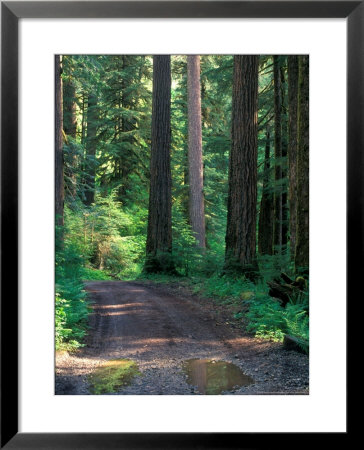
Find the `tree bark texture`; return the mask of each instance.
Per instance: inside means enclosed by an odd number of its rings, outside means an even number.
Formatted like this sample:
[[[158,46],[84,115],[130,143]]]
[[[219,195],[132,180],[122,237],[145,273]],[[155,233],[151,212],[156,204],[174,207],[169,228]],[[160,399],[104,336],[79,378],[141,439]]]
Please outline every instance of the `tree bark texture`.
[[[265,157],[264,166],[263,190],[260,207],[260,211],[258,229],[258,251],[260,254],[273,255],[273,221],[274,215],[273,206],[273,196],[270,179],[270,133],[267,128],[266,135]]]
[[[87,101],[85,93],[83,93],[82,96],[82,113],[81,132],[81,144],[83,145],[85,144],[86,136],[86,129],[87,111],[86,101]]]
[[[75,87],[71,80],[69,79],[63,82],[63,128],[66,135],[76,139],[77,122],[76,113],[76,94]]]
[[[153,89],[152,112],[152,135],[150,169],[150,183],[149,204],[145,272],[173,272],[172,251],[171,200],[171,179],[170,156],[171,126],[171,60],[170,55],[155,55],[153,59]]]
[[[285,56],[280,56],[281,89],[281,138],[282,160],[282,181],[281,185],[282,201],[282,244],[283,248],[286,248],[288,240],[288,191],[286,182],[287,178],[287,164],[288,142],[287,136],[288,134],[288,111],[286,93],[286,83],[285,70],[287,65]]]
[[[297,232],[296,241],[295,264],[296,272],[302,272],[308,274],[309,260],[309,56],[301,56],[299,59],[299,90],[298,113],[298,138],[297,161]]]
[[[200,72],[200,57],[197,55],[187,55],[188,90],[188,150],[189,172],[189,214],[191,229],[195,236],[197,245],[202,248],[205,248],[205,220],[204,205],[203,182],[202,138],[201,109]]]
[[[275,133],[275,178],[274,201],[274,213],[273,236],[273,245],[275,253],[280,253],[282,246],[283,201],[282,197],[282,128],[281,113],[282,109],[281,96],[281,76],[279,56],[273,56],[274,86],[274,107],[275,125],[274,129]]]
[[[55,58],[55,204],[56,226],[64,226],[64,179],[63,156],[63,127],[62,98],[61,60],[60,55],[56,55]]]
[[[289,113],[288,142],[288,172],[289,184],[288,188],[289,198],[289,203],[290,221],[289,225],[290,241],[290,250],[292,258],[294,258],[296,242],[296,218],[297,196],[297,176],[296,172],[297,158],[297,119],[298,97],[298,56],[288,56],[288,81]]]
[[[232,105],[232,143],[229,161],[229,175],[228,208],[226,238],[225,272],[248,273],[255,268],[256,244],[256,220],[257,198],[257,141],[258,73],[259,57],[254,55],[244,56],[236,55],[234,59],[233,92]]]
[[[96,140],[97,124],[98,115],[97,114],[97,100],[96,96],[91,92],[88,97],[87,120],[86,156],[85,195],[85,205],[90,206],[94,202],[95,198],[95,187],[96,165],[96,150],[97,144]]]

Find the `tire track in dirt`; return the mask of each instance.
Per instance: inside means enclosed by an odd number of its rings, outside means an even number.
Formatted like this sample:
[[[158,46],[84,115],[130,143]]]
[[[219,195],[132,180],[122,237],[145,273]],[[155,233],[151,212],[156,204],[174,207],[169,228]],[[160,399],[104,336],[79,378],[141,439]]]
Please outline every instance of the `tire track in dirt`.
[[[255,379],[255,384],[237,389],[232,393],[237,394],[308,393],[308,358],[304,355],[285,351],[278,345],[243,335],[241,330],[232,328],[229,324],[219,323],[211,308],[198,301],[192,296],[182,295],[162,286],[139,282],[105,281],[85,282],[88,296],[92,303],[92,312],[89,319],[90,328],[86,341],[86,346],[75,354],[58,354],[56,360],[56,394],[88,394],[87,375],[107,359],[127,358],[135,360],[144,376],[137,377],[131,385],[121,390],[118,394],[187,394],[196,393],[192,387],[186,383],[186,379],[181,369],[183,360],[195,358],[223,360],[234,363]]]

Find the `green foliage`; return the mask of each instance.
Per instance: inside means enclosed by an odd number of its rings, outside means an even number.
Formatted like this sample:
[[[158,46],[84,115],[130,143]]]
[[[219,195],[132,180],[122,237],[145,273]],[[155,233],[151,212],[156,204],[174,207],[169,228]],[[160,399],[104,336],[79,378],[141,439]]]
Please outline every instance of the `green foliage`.
[[[103,281],[110,280],[112,279],[109,274],[108,274],[104,271],[100,270],[90,267],[84,267],[83,270],[83,274],[82,279],[85,281],[89,280],[92,281]]]
[[[148,210],[152,99],[152,57],[135,55],[69,55],[64,58],[63,79],[74,86],[74,98],[66,99],[76,104],[76,137],[64,136],[65,212],[64,243],[58,240],[56,250],[56,347],[76,348],[82,344],[87,328],[88,308],[82,280],[133,279],[141,276],[161,282],[176,281],[175,275],[141,275],[144,265]],[[235,318],[249,321],[249,330],[257,336],[281,341],[285,332],[308,341],[308,290],[282,308],[279,303],[268,296],[266,282],[278,277],[282,271],[293,277],[294,268],[290,258],[290,248],[281,248],[275,256],[257,255],[259,278],[253,283],[242,277],[220,276],[224,266],[227,205],[229,153],[231,144],[231,103],[233,64],[233,55],[201,55],[201,89],[204,189],[207,248],[203,251],[196,247],[188,216],[189,179],[188,175],[187,90],[186,56],[172,56],[171,149],[172,191],[172,254],[165,255],[173,259],[173,266],[180,276],[178,280],[189,284],[194,291],[215,299],[220,303],[237,305],[242,307]],[[267,127],[270,131],[271,153],[267,192],[287,192],[287,178],[275,183],[273,176],[275,165],[287,166],[287,157],[275,160],[273,154],[274,132],[274,88],[271,56],[260,56],[258,131],[258,213],[262,191]],[[90,207],[84,205],[89,175],[95,169],[95,201]],[[91,124],[96,130],[96,157],[87,155],[87,129]],[[92,123],[87,123],[91,116],[88,103],[90,93],[96,98],[96,111]],[[287,91],[287,82],[282,88]]]
[[[72,208],[65,206],[65,226],[63,230],[63,243],[57,238],[56,265],[56,349],[63,348],[73,349],[81,346],[87,329],[88,306],[82,280],[104,280],[111,279],[111,275],[118,278],[133,278],[140,273],[144,255],[146,210],[130,211],[125,208],[117,201],[115,192],[111,191],[108,196],[97,195],[94,206],[86,207],[78,200],[73,201]],[[61,230],[56,233],[60,234]]]
[[[220,276],[218,273],[213,276],[205,279],[197,278],[193,279],[194,285],[194,292],[203,294],[209,297],[216,298],[220,304],[239,304],[242,293],[246,291],[249,292],[255,288],[253,284],[243,278],[239,279],[235,279],[225,276]]]
[[[182,211],[182,208],[175,202],[173,206],[172,215],[173,221],[172,219],[173,245],[173,260],[177,271],[184,276],[189,276],[191,271],[196,267],[201,259],[201,254],[195,245],[195,238],[187,221]]]
[[[248,330],[254,332],[257,337],[266,338],[276,341],[282,341],[285,333],[301,339],[308,347],[309,333],[309,318],[307,312],[307,306],[305,301],[294,304],[289,302],[284,309],[280,306],[279,302],[268,296],[264,296],[260,298],[257,298],[253,301],[249,302],[249,311],[246,316],[249,319]]]
[[[116,200],[117,194],[114,189],[106,196],[96,195],[95,203],[88,209],[80,203],[75,211],[66,210],[66,222],[70,228],[70,234],[65,237],[70,240],[79,240],[88,265],[93,268],[103,271],[115,277],[131,277],[140,271],[144,254],[145,238],[145,223],[147,212],[143,209],[135,210],[122,207],[121,203]]]
[[[83,276],[82,259],[79,255],[78,248],[71,242],[65,242],[63,248],[56,253],[56,287],[55,310],[55,339],[56,349],[66,348],[71,350],[81,346],[87,329],[88,305],[86,301],[85,294],[81,280]]]
[[[247,330],[254,333],[256,337],[278,341],[283,341],[284,334],[288,334],[300,338],[308,349],[309,333],[308,298],[308,294],[305,292],[305,299],[295,304],[291,302],[287,304],[286,308],[282,308],[279,302],[268,295],[266,289],[263,284],[258,286],[245,280],[230,280],[215,278],[211,278],[196,290],[210,296],[217,297],[222,304],[229,304],[240,305],[244,312],[248,306],[248,313],[240,312],[235,315],[236,319],[248,319]]]
[[[279,277],[282,272],[289,274],[294,274],[294,265],[290,257],[290,252],[287,250],[283,250],[282,252],[275,255],[257,255],[257,261],[259,268],[259,273],[262,280],[265,283],[274,279],[275,278]]]

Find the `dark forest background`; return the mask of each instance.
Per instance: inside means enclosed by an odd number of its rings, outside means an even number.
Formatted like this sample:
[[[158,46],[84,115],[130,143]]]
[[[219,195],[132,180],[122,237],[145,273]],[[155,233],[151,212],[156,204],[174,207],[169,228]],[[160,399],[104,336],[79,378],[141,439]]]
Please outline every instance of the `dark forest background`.
[[[234,305],[240,325],[256,336],[281,341],[286,333],[299,338],[303,348],[308,349],[308,269],[309,257],[308,225],[309,65],[308,56],[258,56],[204,55],[200,56],[64,55],[55,59],[56,102],[56,347],[71,349],[81,346],[86,332],[89,308],[82,281],[88,279],[148,279],[157,282],[178,282],[218,303]]]

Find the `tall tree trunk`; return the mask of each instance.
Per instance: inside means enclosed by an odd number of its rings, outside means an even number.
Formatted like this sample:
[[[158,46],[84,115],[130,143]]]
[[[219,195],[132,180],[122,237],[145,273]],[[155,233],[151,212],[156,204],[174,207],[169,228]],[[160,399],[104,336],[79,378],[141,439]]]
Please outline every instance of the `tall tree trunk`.
[[[202,126],[205,124],[208,119],[208,113],[207,109],[205,105],[205,101],[207,97],[207,93],[206,82],[203,78],[201,80],[200,78],[201,92],[201,120]]]
[[[63,125],[62,102],[62,90],[61,67],[61,60],[60,55],[56,55],[55,58],[55,132],[55,204],[56,226],[64,226],[64,190],[63,157]]]
[[[88,97],[87,120],[86,154],[85,195],[85,205],[90,206],[94,202],[95,196],[95,187],[96,165],[96,145],[97,115],[97,100],[95,95],[90,93]]]
[[[196,238],[196,245],[205,249],[205,219],[204,206],[203,183],[202,141],[201,114],[200,70],[200,57],[197,55],[187,55],[188,91],[188,149],[189,171],[189,213],[191,228]]]
[[[257,178],[257,131],[258,87],[258,74],[259,56],[244,56],[236,55],[234,59],[233,94],[232,105],[232,143],[229,161],[229,181],[225,265],[225,273],[234,272],[251,276],[255,269],[256,243]]]
[[[286,56],[281,56],[280,72],[281,74],[281,106],[282,110],[281,115],[281,140],[282,162],[282,224],[282,244],[283,248],[286,248],[288,240],[288,203],[287,186],[285,182],[287,179],[287,157],[288,141],[287,137],[288,133],[288,124],[286,90],[286,81],[285,76],[286,60]]]
[[[282,132],[281,113],[282,109],[281,98],[281,76],[279,56],[273,56],[274,86],[274,104],[275,126],[275,178],[274,201],[274,212],[273,235],[273,247],[275,253],[280,253],[282,246],[282,234],[283,212],[282,189]]]
[[[85,144],[86,136],[86,117],[87,113],[86,102],[86,97],[84,92],[82,95],[82,109],[81,136],[81,144]]]
[[[69,79],[63,82],[63,128],[66,135],[76,139],[77,122],[76,111],[76,92],[75,87],[71,80]]]
[[[171,194],[170,142],[171,138],[171,55],[155,55],[153,59],[153,93],[152,116],[152,136],[150,170],[150,183],[149,204],[145,272],[174,272],[172,257]]]
[[[297,161],[297,230],[296,241],[295,264],[296,272],[300,272],[308,274],[309,260],[309,56],[301,56],[299,59],[299,89],[298,112],[298,138]]]
[[[290,240],[290,250],[292,259],[294,259],[296,240],[296,225],[297,191],[297,179],[296,175],[297,155],[297,119],[298,97],[298,56],[288,56],[288,86],[289,108],[289,128],[288,137],[289,141],[288,146],[288,166],[289,186],[288,190],[289,194],[289,202],[290,222],[289,226]]]
[[[273,196],[271,188],[270,171],[270,133],[267,126],[264,168],[263,189],[260,208],[259,222],[258,227],[258,251],[260,254],[273,255],[273,216],[274,218],[273,209]]]
[[[85,204],[86,180],[86,167],[87,161],[86,148],[86,144],[87,110],[87,97],[83,91],[82,96],[82,102],[81,125],[81,142],[83,150],[81,158],[81,187],[82,191],[80,196]]]
[[[68,78],[63,81],[63,127],[66,137],[71,137],[74,141],[76,138],[77,127],[76,106],[76,94],[75,87],[69,76]],[[77,160],[77,155],[74,144],[70,139],[68,145],[70,154],[69,157],[69,168],[65,167],[66,177],[66,190],[72,198],[76,198],[76,190],[77,184],[76,180]]]

